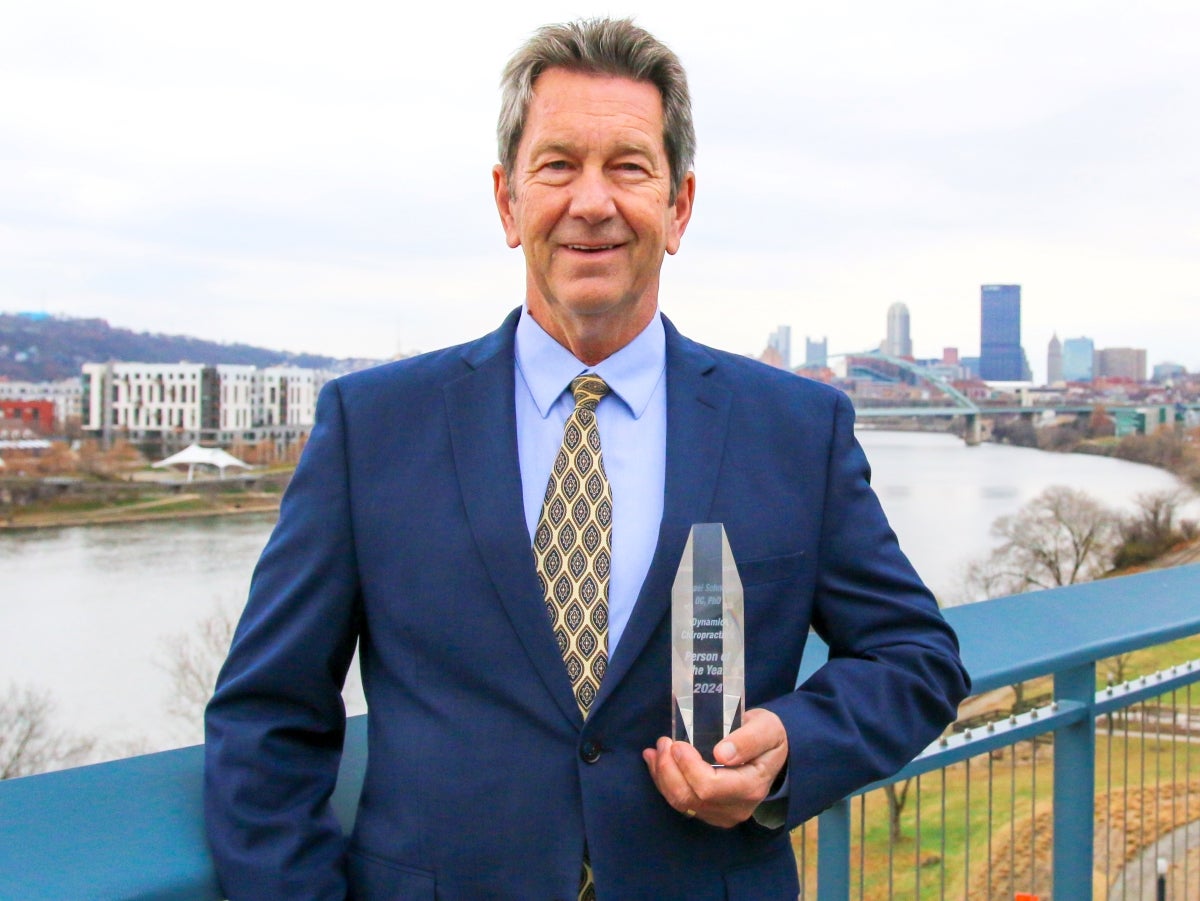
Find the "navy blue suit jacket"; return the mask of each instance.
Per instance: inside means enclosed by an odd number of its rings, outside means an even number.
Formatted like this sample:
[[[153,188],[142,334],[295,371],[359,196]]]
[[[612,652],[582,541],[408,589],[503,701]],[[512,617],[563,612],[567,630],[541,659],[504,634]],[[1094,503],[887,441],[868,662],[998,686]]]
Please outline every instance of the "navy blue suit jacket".
[[[899,548],[868,482],[868,465],[852,434],[853,408],[835,389],[691,342],[667,323],[667,459],[664,515],[654,561],[586,724],[582,720],[545,612],[523,514],[513,397],[515,315],[477,342],[339,378],[321,393],[316,426],[283,502],[279,521],[255,572],[247,606],[207,715],[206,800],[210,840],[224,888],[232,899],[574,899],[585,841],[602,899],[795,899],[797,874],[787,832],[750,823],[725,831],[680,816],[657,793],[640,753],[671,730],[669,608],[671,586],[690,527],[696,522],[724,522],[745,589],[747,706],[769,707],[781,717],[789,736],[787,827],[795,826],[861,785],[898,769],[939,734],[967,689],[953,634]],[[368,768],[353,834],[345,838],[329,808],[343,738],[344,714],[339,693],[357,641],[369,708]],[[794,684],[810,627],[830,644],[830,661],[797,690]]]

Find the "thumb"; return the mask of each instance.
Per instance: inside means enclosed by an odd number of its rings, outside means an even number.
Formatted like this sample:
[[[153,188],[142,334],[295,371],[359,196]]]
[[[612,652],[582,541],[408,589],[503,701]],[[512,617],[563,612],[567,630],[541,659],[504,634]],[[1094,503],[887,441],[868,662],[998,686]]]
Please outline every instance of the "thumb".
[[[739,766],[757,758],[775,748],[786,745],[786,733],[779,717],[769,710],[758,708],[746,711],[742,726],[716,745],[714,749],[714,758],[717,762],[727,766]]]

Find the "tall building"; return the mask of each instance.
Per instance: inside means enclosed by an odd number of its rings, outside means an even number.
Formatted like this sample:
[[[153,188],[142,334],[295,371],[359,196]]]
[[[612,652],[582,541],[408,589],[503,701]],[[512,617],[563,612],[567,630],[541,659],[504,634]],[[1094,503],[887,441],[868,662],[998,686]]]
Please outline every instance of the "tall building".
[[[806,337],[805,368],[826,368],[828,364],[828,340],[826,336],[819,341],[815,341]]]
[[[1139,383],[1146,380],[1147,364],[1147,351],[1142,349],[1124,347],[1120,348],[1105,348],[1096,352],[1095,357],[1096,363],[1095,372],[1096,378],[1118,378],[1129,379]]]
[[[254,410],[256,426],[265,427],[278,425],[307,426],[314,424],[317,396],[328,377],[316,370],[285,366],[275,366],[260,370],[256,373]]]
[[[1074,382],[1091,382],[1094,374],[1094,343],[1092,339],[1084,337],[1066,339],[1063,345],[1063,377],[1065,381]]]
[[[1064,381],[1063,370],[1063,356],[1061,344],[1055,331],[1049,344],[1047,354],[1047,385],[1055,385]]]
[[[308,431],[315,419],[316,395],[328,377],[321,372],[290,367],[273,367],[263,370],[244,365],[173,364],[118,362],[83,364],[83,429],[102,433],[106,438],[115,434],[139,441],[154,436],[177,436],[181,441],[204,440],[225,443],[234,440],[255,440]]]
[[[1152,376],[1152,380],[1157,383],[1163,383],[1176,378],[1187,375],[1187,369],[1183,365],[1172,362],[1163,362],[1153,366]]]
[[[986,381],[1019,381],[1026,377],[1027,372],[1020,337],[1020,309],[1021,301],[1019,285],[984,285],[981,289],[981,336],[980,377]]]
[[[887,313],[887,326],[886,337],[883,349],[886,354],[894,357],[911,359],[913,355],[910,331],[910,317],[908,309],[904,303],[896,302],[889,307]]]
[[[768,345],[778,354],[779,368],[791,369],[790,337],[791,333],[790,325],[781,325],[769,336]]]

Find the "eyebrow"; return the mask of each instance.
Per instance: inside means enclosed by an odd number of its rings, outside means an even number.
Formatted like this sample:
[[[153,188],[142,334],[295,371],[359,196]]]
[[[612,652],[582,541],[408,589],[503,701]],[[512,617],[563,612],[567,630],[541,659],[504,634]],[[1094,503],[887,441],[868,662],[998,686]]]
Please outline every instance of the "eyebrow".
[[[572,156],[578,155],[578,145],[568,141],[555,140],[531,147],[531,158],[548,153],[557,153]],[[656,158],[654,150],[645,143],[636,141],[618,141],[615,146],[615,156],[635,154],[652,160]]]

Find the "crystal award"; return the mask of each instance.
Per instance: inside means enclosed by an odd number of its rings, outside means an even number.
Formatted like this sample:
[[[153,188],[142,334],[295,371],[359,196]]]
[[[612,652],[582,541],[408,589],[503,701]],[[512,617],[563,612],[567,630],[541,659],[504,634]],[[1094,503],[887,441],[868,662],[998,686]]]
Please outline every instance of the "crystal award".
[[[672,589],[672,649],[673,739],[690,742],[707,762],[714,763],[713,748],[740,724],[744,710],[744,617],[743,590],[723,525],[718,523],[693,524]]]

